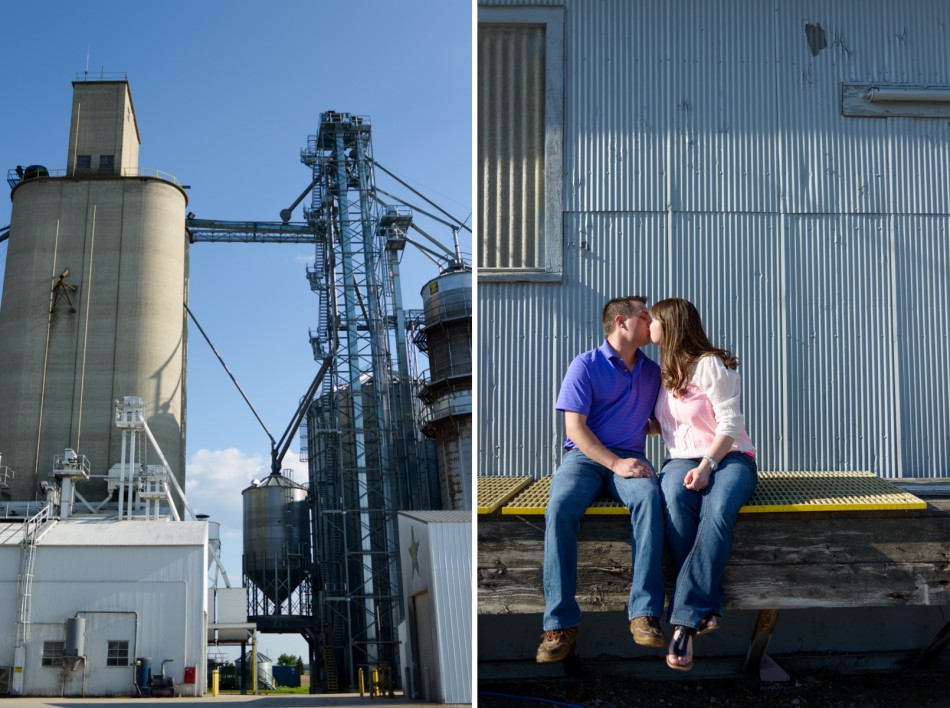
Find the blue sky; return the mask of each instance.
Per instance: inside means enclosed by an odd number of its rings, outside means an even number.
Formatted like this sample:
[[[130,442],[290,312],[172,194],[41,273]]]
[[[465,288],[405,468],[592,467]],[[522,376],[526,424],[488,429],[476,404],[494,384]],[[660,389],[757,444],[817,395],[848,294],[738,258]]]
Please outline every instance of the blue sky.
[[[101,72],[128,75],[141,137],[140,166],[168,172],[190,187],[188,210],[202,218],[275,221],[309,183],[309,169],[298,160],[308,136],[317,132],[321,111],[333,110],[371,117],[375,159],[460,220],[472,212],[471,3],[467,0],[275,0],[265,3],[240,0],[164,0],[160,2],[46,0],[41,3],[4,3],[0,34],[8,60],[2,83],[5,108],[0,114],[0,169],[39,163],[51,169],[65,168],[73,80],[87,68],[91,79]],[[279,438],[316,370],[307,331],[316,324],[316,300],[304,275],[313,247],[285,245],[196,244],[191,247],[190,306],[275,437]],[[194,327],[189,333],[187,449],[189,500],[194,508],[221,522],[225,564],[234,585],[241,582],[241,489],[269,471],[270,443]],[[405,307],[421,308],[420,290],[439,270],[410,246],[401,264]],[[306,656],[306,644],[298,638],[262,635],[262,650],[274,657],[285,651]],[[429,210],[425,204],[379,172],[378,186]],[[296,443],[283,463],[303,482],[307,476]],[[451,231],[418,214],[419,225],[448,246]],[[0,199],[0,228],[10,223],[10,199]],[[461,231],[461,248],[470,261],[471,234]],[[8,249],[0,243],[0,279]]]

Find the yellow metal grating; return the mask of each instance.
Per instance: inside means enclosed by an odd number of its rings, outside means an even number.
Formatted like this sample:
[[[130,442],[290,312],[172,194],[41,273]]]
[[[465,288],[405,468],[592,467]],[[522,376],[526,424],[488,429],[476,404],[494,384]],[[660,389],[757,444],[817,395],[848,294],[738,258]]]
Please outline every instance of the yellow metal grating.
[[[538,480],[522,491],[503,507],[501,513],[507,515],[544,514],[549,494],[551,476]]]
[[[740,513],[823,511],[903,510],[926,508],[926,503],[917,497],[868,472],[760,472],[757,490],[752,499],[741,509]],[[533,483],[503,507],[501,513],[507,515],[544,514],[549,494],[550,476]],[[600,499],[587,510],[588,515],[626,514],[628,510],[620,503],[610,499]]]
[[[926,508],[926,502],[869,472],[761,472],[756,492],[740,513],[749,513],[783,511],[820,511],[905,510]]]
[[[491,514],[499,508],[520,491],[531,483],[532,478],[527,476],[517,477],[477,477],[477,514]]]

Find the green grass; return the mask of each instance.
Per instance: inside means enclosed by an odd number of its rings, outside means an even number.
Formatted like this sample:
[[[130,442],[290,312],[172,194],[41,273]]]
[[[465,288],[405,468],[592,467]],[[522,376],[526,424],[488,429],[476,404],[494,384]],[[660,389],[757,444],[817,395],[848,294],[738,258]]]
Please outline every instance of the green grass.
[[[279,687],[274,690],[259,689],[258,694],[262,695],[285,694],[309,694],[309,686],[302,686],[300,687]],[[238,695],[241,693],[239,689],[220,689],[219,694]],[[249,688],[247,692],[249,694],[254,693]]]

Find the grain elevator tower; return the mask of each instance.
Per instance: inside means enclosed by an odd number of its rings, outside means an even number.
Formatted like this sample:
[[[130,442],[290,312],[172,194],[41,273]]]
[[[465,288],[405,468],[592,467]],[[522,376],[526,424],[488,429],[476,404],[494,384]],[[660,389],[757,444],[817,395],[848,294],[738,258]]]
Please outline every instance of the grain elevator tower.
[[[144,399],[147,422],[182,488],[184,484],[186,325],[185,318],[187,247],[182,228],[188,198],[172,176],[138,167],[139,134],[128,81],[75,81],[66,169],[54,170],[34,165],[10,175],[13,202],[0,319],[0,448],[4,465],[13,469],[10,497],[21,501],[42,497],[39,484],[47,479],[55,456],[68,447],[90,460],[92,478],[79,489],[88,502],[102,502],[107,494],[104,476],[120,459],[121,432],[112,423],[113,401],[133,394]]]

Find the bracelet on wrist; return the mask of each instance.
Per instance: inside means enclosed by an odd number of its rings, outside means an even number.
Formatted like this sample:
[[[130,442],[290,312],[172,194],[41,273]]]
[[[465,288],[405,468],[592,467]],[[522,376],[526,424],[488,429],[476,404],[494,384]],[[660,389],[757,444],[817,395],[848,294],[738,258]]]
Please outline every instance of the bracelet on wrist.
[[[716,461],[712,456],[706,454],[701,457],[708,462],[713,472],[717,471],[718,467],[718,463]]]

